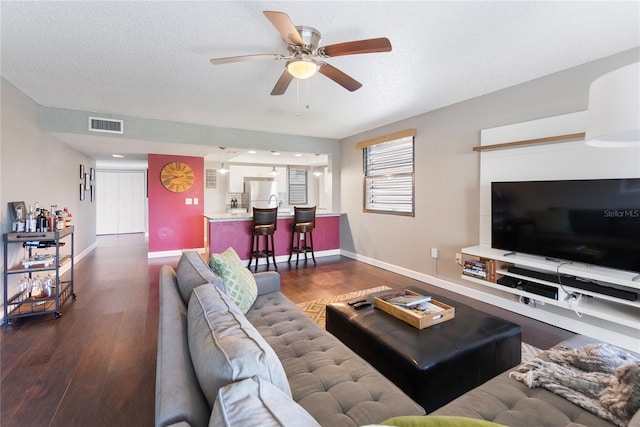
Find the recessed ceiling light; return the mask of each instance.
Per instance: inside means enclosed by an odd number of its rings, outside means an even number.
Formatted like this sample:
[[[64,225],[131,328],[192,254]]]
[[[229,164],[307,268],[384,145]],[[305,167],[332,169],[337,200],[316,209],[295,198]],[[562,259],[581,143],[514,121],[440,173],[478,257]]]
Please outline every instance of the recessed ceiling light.
[[[112,157],[117,158],[122,158],[125,156],[117,154],[112,154]]]
[[[250,150],[249,149],[248,154],[256,154],[256,151],[254,150]]]
[[[297,157],[302,157],[302,154],[300,153],[295,153],[294,156]]]
[[[272,150],[273,151],[271,151],[273,155],[278,156],[276,155],[280,155],[280,152]]]

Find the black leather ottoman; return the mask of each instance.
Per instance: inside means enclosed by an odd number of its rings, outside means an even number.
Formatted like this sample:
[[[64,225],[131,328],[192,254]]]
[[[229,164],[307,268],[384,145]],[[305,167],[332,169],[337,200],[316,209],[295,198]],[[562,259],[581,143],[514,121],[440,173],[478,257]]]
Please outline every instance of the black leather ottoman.
[[[521,357],[521,326],[489,315],[444,297],[431,294],[433,298],[455,307],[455,319],[420,330],[378,309],[372,307],[356,310],[346,302],[329,304],[326,309],[326,329],[371,364],[429,412],[434,410],[508,369],[520,363]],[[429,295],[426,291],[416,287],[407,287],[417,292]]]

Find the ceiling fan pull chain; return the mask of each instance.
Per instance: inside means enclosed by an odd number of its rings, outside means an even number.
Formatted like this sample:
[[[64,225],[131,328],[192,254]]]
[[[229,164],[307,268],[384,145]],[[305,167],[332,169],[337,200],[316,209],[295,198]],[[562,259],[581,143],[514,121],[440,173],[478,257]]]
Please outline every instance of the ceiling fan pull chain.
[[[300,117],[300,109],[299,104],[300,104],[299,100],[300,96],[299,79],[295,79],[296,81],[296,117]]]
[[[311,84],[308,78],[306,81],[306,93],[307,101],[305,105],[305,109],[308,110],[310,109],[311,101]]]

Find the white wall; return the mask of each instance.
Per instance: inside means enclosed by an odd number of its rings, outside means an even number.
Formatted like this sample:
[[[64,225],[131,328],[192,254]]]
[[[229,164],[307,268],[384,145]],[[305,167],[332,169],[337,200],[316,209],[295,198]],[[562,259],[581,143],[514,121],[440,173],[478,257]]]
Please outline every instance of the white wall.
[[[343,140],[341,150],[341,209],[345,214],[341,228],[341,249],[362,259],[373,260],[379,264],[439,278],[466,286],[460,278],[460,270],[454,261],[455,253],[464,247],[478,245],[479,231],[480,154],[471,149],[480,144],[480,130],[547,117],[586,110],[590,82],[604,73],[636,61],[640,60],[640,47],[622,53],[509,88],[378,128]],[[417,128],[415,151],[416,217],[409,217],[366,213],[362,213],[362,152],[355,147],[361,141],[408,128]],[[430,248],[440,248],[440,259],[436,262],[430,258]]]
[[[67,207],[73,216],[72,223],[75,227],[75,252],[78,260],[95,245],[95,203],[91,203],[89,196],[83,201],[79,201],[79,165],[84,164],[87,171],[96,164],[93,160],[76,151],[66,144],[41,131],[41,107],[5,79],[0,79],[1,104],[0,157],[0,207],[0,227],[3,234],[11,230],[11,216],[9,212],[8,203],[15,201],[23,201],[28,205],[37,202],[43,207],[48,207],[52,204],[57,204],[59,208]],[[12,245],[7,253],[9,265],[13,265],[23,258],[23,251],[20,245]],[[13,286],[17,275],[13,275],[9,281],[10,290]],[[70,245],[66,245],[63,250],[68,251]]]

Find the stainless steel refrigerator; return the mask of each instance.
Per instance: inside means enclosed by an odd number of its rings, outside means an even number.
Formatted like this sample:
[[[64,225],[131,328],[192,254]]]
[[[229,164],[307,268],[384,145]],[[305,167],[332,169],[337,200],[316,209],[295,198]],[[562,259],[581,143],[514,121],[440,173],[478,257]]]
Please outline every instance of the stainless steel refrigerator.
[[[260,208],[278,207],[278,193],[277,182],[270,178],[245,178],[244,185],[244,196],[247,201],[247,205],[249,209],[249,213],[251,213],[253,207]]]

